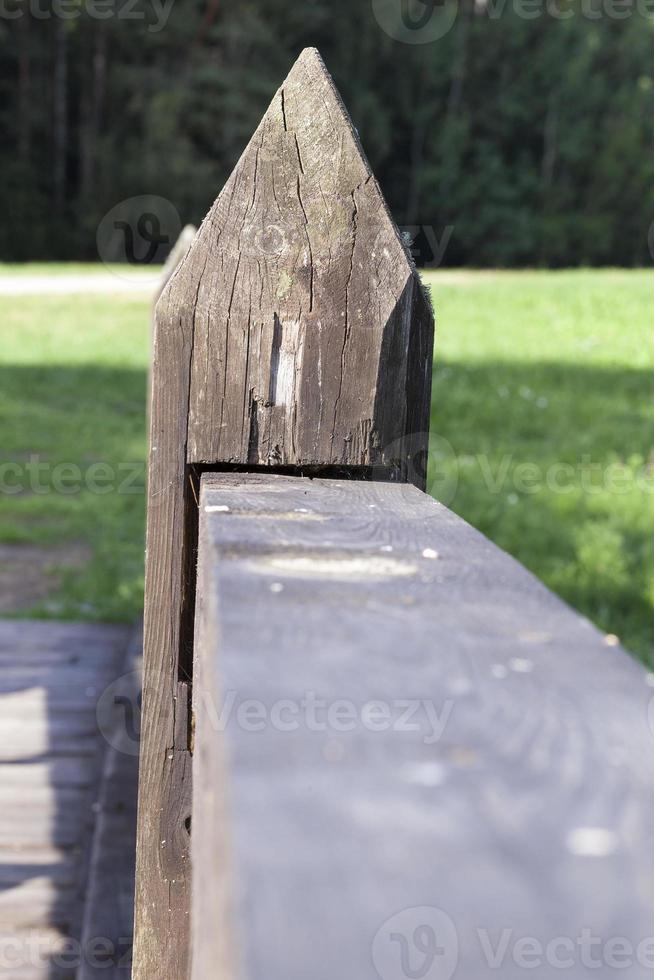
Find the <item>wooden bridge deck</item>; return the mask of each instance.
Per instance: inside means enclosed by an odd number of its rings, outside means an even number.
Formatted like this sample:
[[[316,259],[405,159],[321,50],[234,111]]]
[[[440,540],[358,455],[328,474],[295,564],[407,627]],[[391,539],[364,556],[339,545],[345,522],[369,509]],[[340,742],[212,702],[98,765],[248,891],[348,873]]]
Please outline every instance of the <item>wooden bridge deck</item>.
[[[130,631],[123,627],[26,621],[1,621],[0,634],[0,976],[17,980],[59,980],[80,975],[79,939],[82,933],[84,904],[94,826],[99,808],[98,797],[107,744],[99,729],[97,704],[105,689],[121,675]]]

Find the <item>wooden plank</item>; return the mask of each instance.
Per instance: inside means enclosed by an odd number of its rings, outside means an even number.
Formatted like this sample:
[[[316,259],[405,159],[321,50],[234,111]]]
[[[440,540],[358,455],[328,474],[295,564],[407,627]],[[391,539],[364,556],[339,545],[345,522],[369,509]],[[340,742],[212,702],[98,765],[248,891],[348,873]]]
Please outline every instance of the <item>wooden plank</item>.
[[[178,269],[162,293],[156,308],[152,375],[144,652],[144,702],[137,867],[135,980],[185,980],[188,974],[189,834],[191,775],[189,703],[191,689],[198,469],[206,465],[337,467],[360,476],[375,472],[423,481],[413,460],[426,446],[430,396],[433,319],[429,301],[365,158],[352,123],[316,50],[306,49],[291,70]]]
[[[73,886],[54,881],[47,875],[41,878],[34,878],[14,886],[10,890],[0,892],[0,923],[8,921],[14,929],[26,929],[42,927],[44,923],[68,931],[71,926],[70,910],[75,907],[78,900],[77,888],[80,881],[75,882]]]
[[[33,848],[26,852],[15,848],[0,850],[0,889],[13,888],[41,875],[47,875],[49,880],[59,886],[74,886],[78,881],[78,871],[77,862],[74,857],[51,845],[43,848]]]
[[[39,786],[53,787],[58,790],[70,787],[87,787],[93,785],[96,775],[93,757],[82,756],[66,758],[62,758],[46,755],[44,761],[38,762],[16,763],[2,766],[2,786],[22,792],[26,787]]]
[[[111,656],[117,645],[123,644],[129,631],[121,626],[29,620],[11,620],[3,619],[0,634],[0,654],[8,655],[17,659],[24,653],[44,656],[50,653],[64,660],[83,657],[85,661],[104,658],[108,655]]]
[[[234,980],[240,975],[234,946],[235,924],[230,906],[234,889],[231,879],[231,841],[226,810],[226,766],[224,754],[227,747],[223,740],[209,733],[208,716],[213,705],[207,702],[206,692],[212,692],[216,674],[215,655],[215,638],[220,635],[217,594],[213,581],[215,554],[206,518],[209,478],[205,476],[202,481],[194,678],[194,699],[193,710],[195,737],[193,769],[194,780],[192,857],[194,869],[191,915],[192,939],[191,977],[195,980],[212,975],[218,980]]]
[[[97,672],[87,673],[83,670],[66,675],[62,670],[61,674],[53,673],[45,676],[35,668],[33,673],[27,672],[19,672],[5,678],[0,683],[0,694],[6,697],[21,694],[15,700],[35,704],[43,700],[42,695],[46,694],[48,703],[52,703],[59,711],[69,706],[85,712],[93,709],[94,702],[110,682],[110,676],[101,677]],[[7,698],[9,710],[12,702]],[[79,681],[80,687],[73,686]]]
[[[13,807],[17,809],[22,805],[31,809],[39,807],[52,797],[52,784],[47,782],[18,787],[8,782],[3,779],[3,788],[12,787],[12,792],[8,792],[4,795],[2,812],[0,819]],[[57,799],[68,809],[78,809],[88,797],[88,787],[63,786],[58,788]]]
[[[57,955],[67,952],[68,937],[78,937],[86,870],[86,853],[96,812],[95,805],[99,771],[105,744],[98,727],[97,707],[100,697],[119,672],[129,631],[123,627],[6,621],[0,622],[0,857],[0,973],[12,978],[39,977],[70,979],[76,965],[71,966],[70,954],[57,963]]]
[[[97,737],[91,737],[89,733],[82,731],[75,733],[54,734],[49,738],[47,731],[39,730],[27,733],[24,742],[18,747],[6,746],[0,746],[0,764],[12,766],[29,762],[39,762],[54,756],[77,759],[85,757],[97,761],[96,770],[104,748],[102,740]]]
[[[37,929],[14,929],[7,931],[0,926],[0,960],[5,966],[5,975],[12,980],[70,980],[71,972],[58,966],[56,962],[59,958],[64,962],[68,947],[66,939],[59,930],[45,928]]]
[[[109,941],[117,954],[98,964],[87,958],[79,970],[75,980],[91,980],[95,977],[103,977],[107,980],[119,980],[129,975],[133,934],[138,773],[138,756],[134,754],[133,733],[126,729],[121,706],[116,704],[111,746],[106,758],[92,851],[81,941],[84,949],[90,948],[96,937],[103,936]],[[142,658],[142,636],[138,633],[130,646],[123,677],[116,691],[117,697],[132,704],[136,712],[141,688]]]
[[[651,935],[654,873],[654,738],[650,727],[653,677],[510,558],[439,504],[408,486],[242,475],[204,476],[201,502],[202,612],[196,683],[196,797],[194,803],[194,928],[203,945],[193,977],[204,980],[209,960],[225,963],[225,940],[239,943],[221,976],[265,980],[304,980],[308,977],[366,980],[407,977],[401,958],[422,976],[514,980],[525,977],[524,956],[538,977],[615,976],[610,943],[623,936],[634,951],[626,975],[642,980],[651,973],[634,952]]]
[[[80,664],[81,658],[79,652],[71,652],[64,656],[58,648],[47,650],[34,650],[30,649],[16,650],[6,650],[0,653],[0,668],[16,666],[23,668],[29,666],[50,668],[54,663],[63,663],[67,665]]]

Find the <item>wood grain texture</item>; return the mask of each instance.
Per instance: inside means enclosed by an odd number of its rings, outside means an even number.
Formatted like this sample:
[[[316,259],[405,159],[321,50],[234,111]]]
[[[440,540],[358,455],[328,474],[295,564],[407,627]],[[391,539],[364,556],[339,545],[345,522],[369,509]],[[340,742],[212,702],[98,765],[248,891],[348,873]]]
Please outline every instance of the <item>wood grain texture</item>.
[[[80,962],[79,940],[90,844],[105,743],[99,728],[98,700],[120,672],[129,633],[124,627],[23,621],[0,622],[1,681],[0,685],[0,975],[10,979],[31,978],[42,980],[70,980]]]
[[[316,49],[305,49],[274,99],[234,171],[202,225],[188,255],[162,295],[157,308],[158,330],[192,336],[187,461],[212,463],[380,466],[404,472],[403,441],[410,434],[414,453],[424,444],[428,427],[433,323],[429,302],[364,155],[349,116]]]
[[[205,523],[199,545],[198,591],[196,613],[197,630],[195,648],[194,681],[194,731],[201,733],[194,745],[193,776],[194,780],[193,809],[192,860],[196,869],[206,862],[206,868],[193,876],[192,927],[192,960],[191,977],[195,980],[211,977],[215,980],[227,980],[235,975],[233,918],[230,914],[230,896],[233,890],[230,874],[231,847],[227,827],[225,790],[227,785],[224,746],[221,740],[209,736],[212,726],[212,705],[203,694],[212,689],[215,673],[215,646],[220,627],[216,589],[203,589],[203,583],[211,581],[214,556],[209,531]]]
[[[132,718],[137,717],[142,683],[142,629],[137,629],[127,652],[122,675],[114,689],[113,718],[104,719],[112,733],[112,743],[106,754],[93,837],[81,935],[82,949],[91,949],[97,937],[103,937],[109,944],[106,956],[86,957],[77,973],[76,980],[91,980],[100,976],[110,980],[128,979],[131,974],[134,909],[138,764],[130,718],[125,713],[125,704],[131,705]]]
[[[166,285],[156,307],[150,413],[150,450],[144,641],[144,698],[137,868],[135,980],[187,977],[191,771],[189,710],[197,509],[192,482],[196,465],[376,467],[378,472],[402,479],[421,470],[414,462],[426,445],[430,396],[433,319],[429,301],[368,166],[350,119],[316,50],[306,49],[286,79],[183,260]]]
[[[156,291],[155,300],[157,300],[161,294],[187,253],[197,233],[197,229],[194,225],[188,224],[182,229],[163,267]]]
[[[202,606],[215,610],[198,652],[202,689],[197,688],[196,783],[211,782],[226,814],[221,817],[197,795],[193,817],[199,850],[194,856],[195,916],[205,916],[204,942],[222,951],[226,839],[232,862],[228,937],[237,941],[233,964],[219,980],[392,980],[408,977],[524,980],[521,940],[530,936],[543,951],[530,973],[540,977],[615,977],[610,942],[622,936],[632,945],[631,967],[623,975],[643,980],[652,970],[636,957],[637,946],[651,937],[654,901],[652,677],[626,653],[544,588],[532,575],[445,508],[409,486],[262,476],[204,476],[201,504]],[[217,882],[216,907],[207,899]]]
[[[166,330],[156,321],[154,337],[150,411],[150,437],[144,623],[144,665],[138,817],[133,980],[148,980],[163,975],[173,980],[181,980],[187,976],[189,890],[188,836],[183,825],[190,813],[190,760],[187,717],[189,675],[185,674],[180,656],[182,607],[187,590],[186,517],[187,511],[186,450],[192,333],[179,323],[176,329]]]

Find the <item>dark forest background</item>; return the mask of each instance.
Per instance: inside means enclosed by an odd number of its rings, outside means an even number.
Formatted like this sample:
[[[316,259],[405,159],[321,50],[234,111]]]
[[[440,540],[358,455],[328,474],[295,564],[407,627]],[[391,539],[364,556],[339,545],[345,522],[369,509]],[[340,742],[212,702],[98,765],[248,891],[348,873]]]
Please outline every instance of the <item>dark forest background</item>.
[[[237,0],[175,0],[163,30],[150,0],[130,1],[130,16],[91,17],[80,1],[77,17],[48,16],[46,0],[1,0],[0,31],[0,210],[0,260],[97,259],[96,231],[102,216],[124,198],[146,193],[172,200],[184,223],[201,221],[301,47],[317,45],[337,82],[398,223],[429,227],[438,238],[453,228],[444,261],[447,265],[506,266],[649,265],[648,230],[654,216],[654,20],[634,10],[620,19],[570,6],[571,18],[522,17],[507,2],[502,12],[463,0],[451,31],[428,45],[393,40],[380,26],[369,0]]]

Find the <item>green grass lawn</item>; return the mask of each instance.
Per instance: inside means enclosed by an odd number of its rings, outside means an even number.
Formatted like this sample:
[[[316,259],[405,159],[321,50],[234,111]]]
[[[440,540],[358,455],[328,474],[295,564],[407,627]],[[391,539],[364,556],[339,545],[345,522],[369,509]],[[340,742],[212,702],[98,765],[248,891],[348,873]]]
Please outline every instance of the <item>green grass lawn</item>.
[[[142,266],[137,265],[133,266],[115,263],[47,263],[43,262],[21,263],[6,263],[0,262],[0,278],[12,277],[41,276],[64,276],[88,274],[99,275],[111,272],[116,274],[122,278],[126,277],[136,280],[151,280],[156,277],[157,272],[156,267]]]
[[[447,504],[534,571],[546,584],[654,666],[654,280],[653,272],[584,271],[556,273],[511,273],[468,275],[429,274],[428,278],[437,312],[437,338],[432,407],[432,431],[444,440],[435,439],[430,484]]]
[[[89,542],[93,553],[87,568],[64,572],[61,593],[25,614],[106,620],[133,620],[140,612],[143,590],[144,463],[146,446],[144,414],[149,337],[149,304],[146,296],[117,295],[13,296],[3,299],[4,310],[0,362],[0,425],[3,461],[19,462],[20,472],[7,471],[0,499],[0,542],[58,545],[67,542]],[[6,493],[14,485],[23,485],[22,493]],[[74,464],[80,469],[68,473],[62,464]],[[109,464],[115,476],[98,464]],[[113,484],[124,492],[105,490]]]
[[[433,395],[433,458],[429,481],[435,495],[517,557],[551,587],[654,666],[654,329],[652,307],[654,272],[583,271],[559,273],[428,273],[437,314],[437,340]],[[83,476],[75,492],[0,494],[0,542],[48,543],[89,542],[93,553],[86,569],[66,572],[59,594],[29,612],[41,615],[118,620],[136,617],[142,604],[144,412],[149,326],[148,298],[129,295],[7,297],[3,302],[0,402],[3,459],[27,466],[32,456],[49,466],[39,477],[41,484],[63,483],[56,464],[77,463]],[[133,472],[117,471],[121,463],[139,466],[135,493],[94,493],[93,482],[105,483],[93,465],[108,462],[121,482]]]

